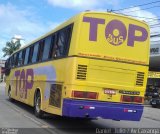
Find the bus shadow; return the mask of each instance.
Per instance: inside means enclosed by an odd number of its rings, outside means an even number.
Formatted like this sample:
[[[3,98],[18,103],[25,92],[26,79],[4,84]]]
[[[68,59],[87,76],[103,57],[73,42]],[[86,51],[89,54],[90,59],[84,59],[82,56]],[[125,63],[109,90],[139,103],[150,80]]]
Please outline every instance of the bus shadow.
[[[69,133],[81,133],[79,134],[84,133],[96,133],[96,128],[102,128],[102,126],[97,125],[97,124],[90,120],[84,119],[73,118],[61,117],[56,116],[58,117],[56,117],[52,115],[48,118],[48,116],[45,120],[47,123],[59,132],[62,133],[64,132]]]
[[[34,112],[33,107],[27,105],[21,102],[15,100],[12,102],[11,103],[8,99],[9,102],[28,113],[34,118],[37,120],[39,120],[43,125],[43,122],[49,126],[50,127],[45,129],[51,129],[49,130],[54,131],[58,133],[69,133],[73,134],[78,133],[78,134],[85,133],[90,134],[96,133],[97,129],[109,129],[111,128],[105,125],[107,124],[102,125],[98,124],[96,120],[85,119],[77,118],[73,118],[63,117],[55,115],[50,114],[46,114],[44,118],[43,119],[39,119],[34,116]]]
[[[21,109],[22,110],[23,110],[31,114],[35,114],[34,113],[33,107],[32,107],[21,102],[16,100],[10,100],[7,98],[6,100],[13,105]]]

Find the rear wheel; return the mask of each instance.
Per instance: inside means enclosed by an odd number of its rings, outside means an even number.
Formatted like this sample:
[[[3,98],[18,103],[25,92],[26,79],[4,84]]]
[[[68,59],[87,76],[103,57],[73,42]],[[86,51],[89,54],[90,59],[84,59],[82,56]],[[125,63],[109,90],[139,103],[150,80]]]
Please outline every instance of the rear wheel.
[[[41,109],[41,96],[39,91],[38,91],[35,96],[34,108],[35,116],[39,118],[43,118],[44,114],[44,113]]]

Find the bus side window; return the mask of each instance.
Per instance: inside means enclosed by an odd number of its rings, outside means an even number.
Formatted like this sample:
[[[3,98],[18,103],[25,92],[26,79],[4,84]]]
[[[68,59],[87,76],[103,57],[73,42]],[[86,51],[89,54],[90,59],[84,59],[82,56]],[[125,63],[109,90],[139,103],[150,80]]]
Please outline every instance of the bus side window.
[[[24,65],[25,57],[26,50],[25,48],[22,52],[22,65]]]
[[[22,64],[22,51],[19,52],[18,61],[18,66],[21,66]]]
[[[50,54],[50,58],[56,58],[57,56],[56,51],[57,53],[57,44],[56,46],[57,42],[57,39],[56,41],[57,37],[57,34],[55,33],[52,37],[51,49]]]
[[[66,45],[64,47],[64,54],[67,55],[68,55],[70,45],[72,34],[73,24],[72,24],[66,28],[65,31],[66,36],[65,43]]]
[[[53,58],[53,49],[55,37],[55,34],[53,34],[51,38],[51,43],[49,55],[49,59]]]
[[[11,68],[11,58],[9,58],[5,63],[6,66],[7,64],[7,68]]]
[[[27,48],[26,51],[24,63],[24,65],[27,65],[28,63],[29,56],[29,52],[30,48]]]
[[[56,45],[55,43],[56,47],[56,51],[57,57],[61,57],[65,56],[64,52],[65,40],[65,30],[63,30],[59,32],[57,36]]]
[[[49,58],[49,54],[51,45],[51,36],[50,36],[46,38],[45,41],[43,54],[42,59],[43,61],[48,59]]]
[[[54,41],[52,41],[53,47],[52,52],[52,56],[53,58],[60,57],[64,57],[68,55],[68,52],[71,38],[72,30],[72,26],[74,25],[71,25],[57,32],[53,37],[54,37]]]
[[[19,58],[18,60],[19,56],[19,52],[17,53],[16,54],[15,66],[18,66],[18,62]]]
[[[33,52],[34,50],[34,46],[31,46],[30,49],[29,53],[29,57],[28,62],[29,64],[32,63]]]
[[[13,67],[13,63],[14,57],[12,54],[11,59],[11,67]]]
[[[6,70],[8,67],[9,60],[10,59],[6,60],[5,65]]]
[[[13,55],[13,67],[16,67],[16,61],[17,53]]]
[[[33,63],[37,62],[37,58],[39,46],[39,43],[36,43],[35,45],[34,43],[34,47],[32,59],[32,63]]]
[[[44,45],[45,41],[43,39],[41,42],[40,40],[39,46],[40,44],[39,48],[38,53],[37,61],[42,61],[42,58],[44,49]]]

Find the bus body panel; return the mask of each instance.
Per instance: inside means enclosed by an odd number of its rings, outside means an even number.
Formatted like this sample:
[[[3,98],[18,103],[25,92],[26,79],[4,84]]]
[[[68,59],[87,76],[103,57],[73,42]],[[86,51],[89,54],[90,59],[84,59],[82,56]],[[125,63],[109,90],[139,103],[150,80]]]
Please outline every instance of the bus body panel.
[[[105,102],[93,101],[76,100],[70,99],[64,99],[63,106],[63,110],[62,115],[64,116],[73,117],[90,118],[101,118],[117,120],[117,121],[124,120],[140,121],[143,111],[143,105],[134,105],[118,103]]]
[[[11,73],[6,80],[6,94],[8,94],[9,87],[11,87],[11,96],[15,99],[29,105],[34,106],[34,99],[36,90],[39,89],[41,94],[42,100],[41,110],[50,113],[63,116],[76,117],[86,117],[89,115],[90,118],[102,117],[103,118],[121,120],[131,120],[136,121],[140,120],[143,110],[142,102],[122,102],[122,96],[128,96],[133,98],[138,97],[144,98],[145,89],[148,73],[149,47],[148,27],[145,23],[126,17],[109,13],[101,13],[92,12],[88,13],[82,13],[71,19],[56,29],[60,29],[67,25],[74,23],[68,56],[41,62],[11,69]],[[96,93],[97,95],[95,99],[83,97],[79,98],[74,96],[75,91],[85,92],[85,93]],[[114,28],[113,21],[114,20],[123,27],[122,29],[118,27]],[[110,94],[105,90],[114,91],[114,94]],[[87,107],[91,107],[91,109],[79,109],[86,106]],[[55,30],[42,37],[43,38],[57,30]],[[94,35],[89,35],[92,31]],[[123,37],[119,37],[122,33]],[[106,111],[105,113],[101,112],[104,110]],[[92,30],[91,28],[97,28]]]
[[[95,14],[88,12],[81,17],[81,27],[78,44],[77,53],[79,55],[89,57],[99,58],[111,60],[127,62],[148,65],[149,61],[149,33],[148,35],[149,27],[144,22],[138,21],[134,19],[123,16],[120,16],[116,14],[102,13],[103,14],[95,13]]]

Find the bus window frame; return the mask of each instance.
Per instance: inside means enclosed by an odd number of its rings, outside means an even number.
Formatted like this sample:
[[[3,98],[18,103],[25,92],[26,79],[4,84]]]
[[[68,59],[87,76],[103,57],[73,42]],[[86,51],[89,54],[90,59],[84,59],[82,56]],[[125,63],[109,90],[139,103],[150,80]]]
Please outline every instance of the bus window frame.
[[[57,59],[66,58],[68,55],[71,42],[71,38],[72,36],[74,23],[71,24],[60,30],[56,32],[52,35],[52,40],[54,36],[54,41],[52,41],[52,45],[53,45],[50,53],[51,59]],[[55,45],[58,44],[58,39],[60,38],[59,35],[60,37],[60,32],[66,32],[67,33],[67,29],[71,28],[70,29],[70,34],[65,34],[66,35],[64,43],[66,45],[63,46],[64,48],[63,47],[63,54],[59,56],[54,56],[53,51],[57,52],[56,51]],[[64,51],[65,50],[66,48],[66,51]],[[68,36],[69,35],[71,36]]]
[[[32,49],[32,58],[31,59],[32,63],[36,63],[38,58],[38,54],[40,45],[39,42],[37,42],[33,44],[32,47],[33,51]],[[33,61],[33,58],[36,45],[38,47],[37,51],[36,55],[37,54],[35,58],[35,61]]]
[[[21,51],[25,51],[24,53],[23,64],[19,66],[18,66],[14,64],[15,65],[10,68],[17,68],[25,66],[29,66],[29,65],[41,63],[51,61],[57,60],[65,58],[69,57],[68,56],[69,51],[71,42],[72,36],[73,31],[74,23],[70,23],[70,24],[57,31],[56,31],[53,33],[45,37],[40,40],[39,40],[28,46],[24,48],[17,52],[13,53],[13,55],[11,57],[13,56],[13,60],[14,59],[14,55],[20,52]],[[52,51],[51,47],[53,47],[54,46],[53,41],[52,39],[54,35],[58,33],[59,31],[69,28],[69,27],[71,28],[69,40],[68,38],[68,45],[67,49],[68,48],[65,56],[58,57],[54,58],[56,57],[50,57],[52,52],[50,51]],[[47,37],[51,36],[51,45],[48,58],[48,60],[44,60],[43,62],[42,58],[43,52],[41,52],[42,55],[41,54],[41,59],[39,59],[40,50],[41,51],[42,47],[44,52],[44,48],[45,40]],[[29,63],[30,48],[35,46],[33,45],[37,43],[39,43],[39,48],[38,52],[37,61],[33,63]],[[27,61],[28,60],[26,64],[25,63],[26,53],[27,49],[29,49],[29,53],[28,57]],[[41,48],[41,44],[42,42],[42,46]]]
[[[50,51],[52,43],[52,35],[47,36],[44,40],[45,40],[43,46],[43,51],[41,60],[43,61],[47,61],[49,59],[50,55]],[[49,49],[48,54],[48,55],[46,59],[44,59],[45,51],[45,47],[48,45],[50,46],[49,47],[48,51]],[[48,44],[47,44],[47,40],[49,39],[50,40],[49,44]]]

